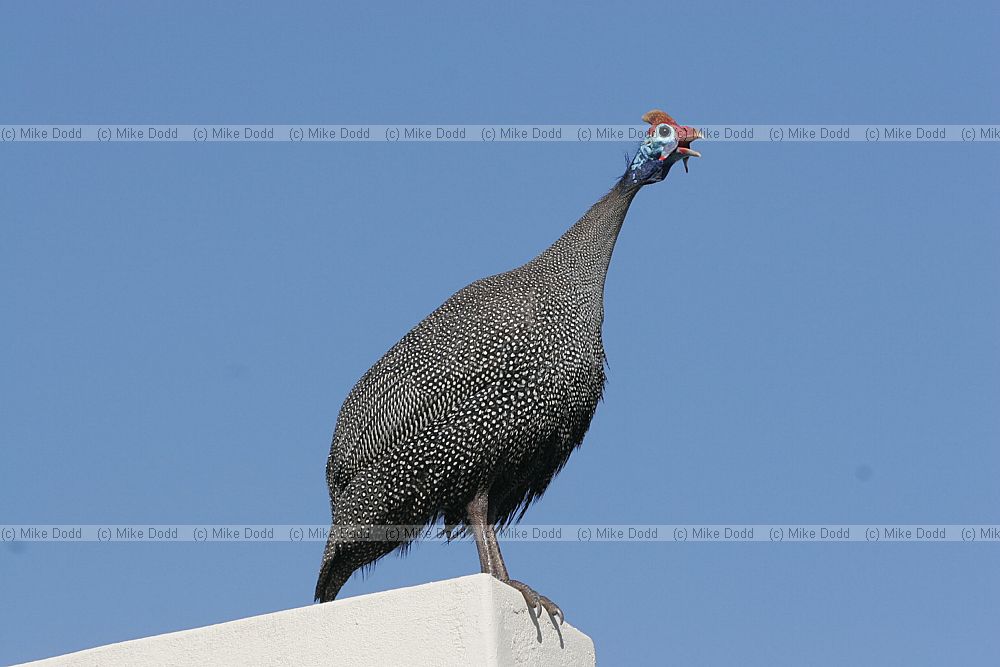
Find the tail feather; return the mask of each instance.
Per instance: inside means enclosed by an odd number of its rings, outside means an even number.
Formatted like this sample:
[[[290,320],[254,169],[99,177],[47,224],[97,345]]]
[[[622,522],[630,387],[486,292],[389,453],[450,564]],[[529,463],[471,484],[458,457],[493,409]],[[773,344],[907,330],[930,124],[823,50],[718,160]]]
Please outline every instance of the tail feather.
[[[342,580],[336,576],[337,571],[335,558],[324,559],[318,578],[314,595],[315,602],[328,602],[334,600],[345,582],[346,578]]]
[[[407,545],[409,542],[393,541],[378,541],[372,540],[329,543],[325,551],[314,594],[315,602],[328,602],[334,600],[343,586],[355,571],[361,570],[363,574],[372,568],[376,562],[394,550]]]

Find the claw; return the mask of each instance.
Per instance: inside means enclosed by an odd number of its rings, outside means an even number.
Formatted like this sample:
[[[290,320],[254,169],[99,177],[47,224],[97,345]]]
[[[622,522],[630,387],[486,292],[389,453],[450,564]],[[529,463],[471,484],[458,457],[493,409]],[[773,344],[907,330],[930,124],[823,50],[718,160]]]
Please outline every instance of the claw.
[[[564,615],[561,609],[553,601],[546,597],[541,595],[525,584],[516,580],[509,580],[506,583],[520,592],[528,605],[534,612],[535,618],[541,618],[541,614],[543,609],[550,615],[557,618],[561,626],[564,622]]]
[[[544,596],[540,596],[540,600],[542,605],[549,614],[549,615],[558,619],[559,625],[564,624],[564,615],[560,607],[548,598]]]
[[[540,617],[542,607],[542,603],[540,597],[533,589],[519,581],[511,580],[506,583],[520,592],[528,605],[535,613],[536,617]]]

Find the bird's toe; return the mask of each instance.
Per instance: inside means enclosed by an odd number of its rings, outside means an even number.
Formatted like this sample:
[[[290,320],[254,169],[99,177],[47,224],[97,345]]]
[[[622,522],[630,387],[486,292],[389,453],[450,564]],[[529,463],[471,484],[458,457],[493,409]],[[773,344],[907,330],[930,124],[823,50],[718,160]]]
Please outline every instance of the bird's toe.
[[[540,617],[543,609],[553,617],[558,619],[560,626],[564,621],[564,615],[560,607],[547,597],[539,594],[530,587],[522,582],[515,580],[510,580],[505,583],[521,592],[528,606],[532,608],[536,617]]]
[[[520,592],[528,605],[534,610],[536,616],[540,616],[542,609],[541,599],[538,593],[534,591],[531,587],[517,580],[509,580],[506,583]]]
[[[540,596],[540,601],[542,606],[552,617],[557,619],[561,626],[564,622],[564,615],[560,607],[551,600],[545,596]]]

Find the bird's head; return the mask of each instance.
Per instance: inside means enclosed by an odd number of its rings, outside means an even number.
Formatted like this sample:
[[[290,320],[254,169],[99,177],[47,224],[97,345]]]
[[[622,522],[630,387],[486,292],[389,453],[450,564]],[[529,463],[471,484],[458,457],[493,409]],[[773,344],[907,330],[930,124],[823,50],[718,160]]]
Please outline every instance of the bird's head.
[[[702,137],[696,128],[680,125],[670,116],[661,110],[655,109],[643,115],[642,120],[650,125],[647,134],[635,155],[624,177],[633,184],[644,185],[661,181],[665,178],[671,166],[679,160],[683,160],[686,172],[688,158],[702,156],[690,148],[691,142]]]

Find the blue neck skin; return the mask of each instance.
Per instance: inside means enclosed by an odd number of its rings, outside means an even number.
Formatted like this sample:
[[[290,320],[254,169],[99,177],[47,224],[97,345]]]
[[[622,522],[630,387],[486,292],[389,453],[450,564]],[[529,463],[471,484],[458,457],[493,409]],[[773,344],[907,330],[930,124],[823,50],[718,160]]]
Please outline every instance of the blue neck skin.
[[[672,155],[661,161],[658,155],[648,154],[640,147],[622,179],[626,183],[640,186],[664,180],[672,165],[676,160]]]

